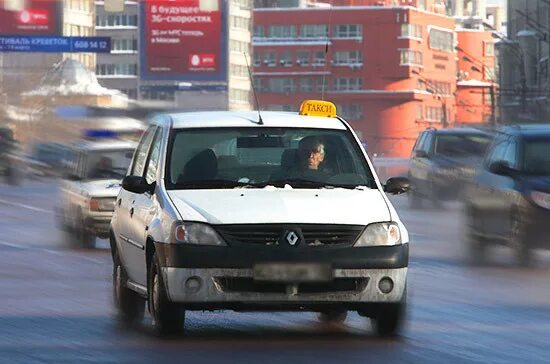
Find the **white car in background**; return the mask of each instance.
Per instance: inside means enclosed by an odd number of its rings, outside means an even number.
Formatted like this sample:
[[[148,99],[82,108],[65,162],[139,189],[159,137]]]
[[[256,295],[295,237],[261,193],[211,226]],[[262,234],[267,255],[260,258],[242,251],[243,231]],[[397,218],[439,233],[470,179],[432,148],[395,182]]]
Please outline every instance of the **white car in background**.
[[[65,233],[70,244],[87,248],[94,247],[96,237],[103,238],[108,237],[109,227],[115,204],[116,197],[119,193],[121,181],[125,174],[133,156],[137,143],[125,141],[107,140],[99,140],[97,141],[84,141],[71,146],[68,155],[68,159],[64,162],[65,166],[64,174],[60,183],[60,193],[56,210],[58,225]]]

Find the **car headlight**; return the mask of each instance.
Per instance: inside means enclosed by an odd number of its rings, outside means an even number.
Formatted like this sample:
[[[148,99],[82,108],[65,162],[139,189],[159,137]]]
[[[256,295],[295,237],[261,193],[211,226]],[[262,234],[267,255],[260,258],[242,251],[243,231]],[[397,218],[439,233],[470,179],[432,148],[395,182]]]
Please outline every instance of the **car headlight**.
[[[550,193],[546,193],[538,191],[532,191],[530,195],[533,202],[537,205],[541,207],[546,209],[550,209]]]
[[[221,246],[226,246],[226,244],[223,240],[213,228],[207,224],[201,223],[184,222],[175,225],[173,231],[174,242],[198,245]]]
[[[115,198],[92,198],[89,200],[89,204],[90,210],[95,211],[114,211],[116,200]]]
[[[381,246],[401,245],[401,232],[396,222],[383,222],[381,223],[375,223],[368,225],[354,245],[354,247]]]

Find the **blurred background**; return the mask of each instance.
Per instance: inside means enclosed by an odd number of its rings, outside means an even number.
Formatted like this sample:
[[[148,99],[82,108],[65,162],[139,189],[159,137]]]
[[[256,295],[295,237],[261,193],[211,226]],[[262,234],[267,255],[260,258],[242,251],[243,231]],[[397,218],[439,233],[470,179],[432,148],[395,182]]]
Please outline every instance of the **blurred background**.
[[[0,362],[117,362],[186,359],[190,361],[336,361],[349,360],[383,362],[548,362],[550,325],[550,262],[549,247],[550,187],[550,0],[183,0],[63,0],[1,0],[0,7],[0,224],[3,234],[0,238]],[[392,176],[407,176],[413,184],[411,193],[391,198],[411,234],[410,307],[408,328],[401,340],[375,340],[366,321],[353,313],[343,324],[322,324],[310,313],[191,313],[186,337],[165,342],[158,341],[146,327],[128,330],[117,325],[111,302],[111,259],[105,237],[121,178],[148,120],[165,111],[256,110],[252,87],[257,91],[260,110],[297,111],[302,99],[332,100],[361,140],[383,181]]]

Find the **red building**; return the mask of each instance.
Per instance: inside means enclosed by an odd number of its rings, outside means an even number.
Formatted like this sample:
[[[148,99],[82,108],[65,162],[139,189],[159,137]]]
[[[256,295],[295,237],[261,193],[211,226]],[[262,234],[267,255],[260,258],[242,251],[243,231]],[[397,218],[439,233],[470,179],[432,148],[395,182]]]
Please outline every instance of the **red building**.
[[[368,146],[370,152],[385,156],[408,156],[419,132],[429,126],[443,127],[453,125],[457,111],[455,101],[457,86],[457,61],[455,20],[447,15],[445,6],[438,0],[412,0],[391,1],[357,0],[333,0],[333,7],[324,6],[285,8],[257,8],[254,12],[254,76],[262,108],[274,110],[296,110],[301,100],[323,98],[337,103],[339,114],[349,121]]]
[[[497,83],[495,67],[495,47],[491,32],[485,31],[465,29],[457,30],[458,44],[458,66],[459,72],[458,76],[456,100],[457,113],[456,114],[456,122],[463,124],[486,122],[489,123],[494,123],[496,119],[496,103],[495,88]]]

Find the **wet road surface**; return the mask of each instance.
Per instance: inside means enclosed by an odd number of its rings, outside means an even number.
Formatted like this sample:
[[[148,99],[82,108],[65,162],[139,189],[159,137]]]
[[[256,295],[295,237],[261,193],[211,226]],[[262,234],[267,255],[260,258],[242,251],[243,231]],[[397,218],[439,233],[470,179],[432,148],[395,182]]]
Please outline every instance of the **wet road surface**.
[[[0,269],[0,363],[115,363],[168,362],[315,363],[383,363],[548,363],[550,359],[550,254],[541,251],[534,268],[520,269],[515,266],[510,252],[505,249],[492,249],[490,263],[481,267],[470,267],[466,261],[462,242],[460,204],[453,203],[440,210],[426,209],[410,211],[404,197],[394,198],[396,207],[409,229],[413,241],[409,274],[409,320],[403,336],[398,339],[380,339],[372,334],[368,320],[350,312],[344,325],[321,325],[313,313],[272,313],[192,312],[187,315],[185,336],[173,339],[158,339],[151,333],[148,316],[141,327],[126,329],[117,324],[111,301],[111,262],[106,241],[98,241],[95,250],[85,250],[73,247],[55,227],[53,209],[56,198],[56,188],[53,182],[29,182],[20,187],[0,186]]]

